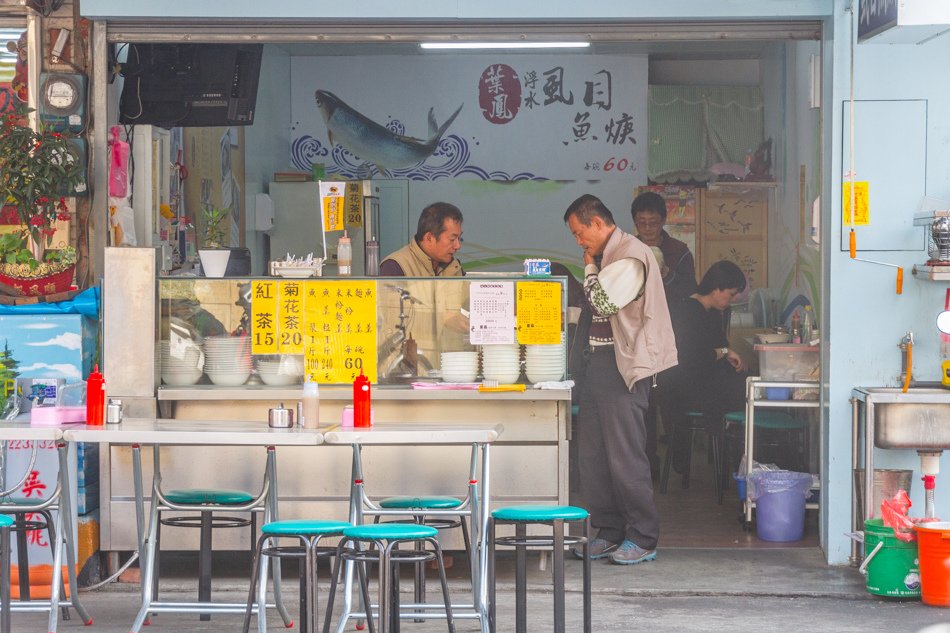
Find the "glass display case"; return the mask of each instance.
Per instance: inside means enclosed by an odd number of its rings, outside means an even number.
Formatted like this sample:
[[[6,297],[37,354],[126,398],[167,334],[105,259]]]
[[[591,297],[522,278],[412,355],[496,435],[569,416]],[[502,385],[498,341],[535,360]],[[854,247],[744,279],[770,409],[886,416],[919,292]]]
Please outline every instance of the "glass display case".
[[[330,278],[294,279],[269,277],[249,278],[158,278],[159,321],[156,371],[163,387],[211,386],[261,388],[299,386],[307,379],[324,384],[348,384],[362,371],[373,382],[384,384],[437,383],[536,383],[566,379],[566,277],[469,276],[461,278]]]

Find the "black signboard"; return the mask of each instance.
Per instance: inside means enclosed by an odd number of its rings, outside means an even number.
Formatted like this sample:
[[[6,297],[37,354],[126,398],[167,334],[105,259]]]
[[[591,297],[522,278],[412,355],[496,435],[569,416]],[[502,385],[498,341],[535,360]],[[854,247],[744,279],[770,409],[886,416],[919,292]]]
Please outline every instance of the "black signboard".
[[[874,36],[896,25],[898,20],[898,0],[860,0],[859,4],[858,27],[858,41],[862,41]]]

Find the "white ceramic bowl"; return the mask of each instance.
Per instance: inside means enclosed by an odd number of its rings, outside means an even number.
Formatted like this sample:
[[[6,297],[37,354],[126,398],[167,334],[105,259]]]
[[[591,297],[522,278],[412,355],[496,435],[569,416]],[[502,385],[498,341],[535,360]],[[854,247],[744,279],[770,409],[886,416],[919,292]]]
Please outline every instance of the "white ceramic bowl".
[[[285,374],[273,373],[275,374],[267,374],[259,372],[259,376],[261,380],[265,385],[274,386],[286,386],[298,384],[300,383],[300,376]]]
[[[209,369],[205,371],[212,383],[219,386],[239,386],[244,384],[250,375],[250,368],[245,370],[225,371]]]
[[[496,380],[501,384],[508,384],[516,382],[520,374],[520,370],[516,371],[501,371],[495,372],[486,370],[483,373],[485,380]]]
[[[557,371],[534,372],[530,370],[526,370],[526,376],[529,382],[534,383],[552,381],[560,381],[563,376],[563,372],[559,370]]]
[[[455,373],[443,371],[442,376],[443,382],[456,383],[470,383],[474,382],[477,374],[476,372],[463,372]]]
[[[166,385],[173,386],[187,386],[196,384],[204,373],[199,368],[186,371],[163,371],[161,375],[163,381]]]

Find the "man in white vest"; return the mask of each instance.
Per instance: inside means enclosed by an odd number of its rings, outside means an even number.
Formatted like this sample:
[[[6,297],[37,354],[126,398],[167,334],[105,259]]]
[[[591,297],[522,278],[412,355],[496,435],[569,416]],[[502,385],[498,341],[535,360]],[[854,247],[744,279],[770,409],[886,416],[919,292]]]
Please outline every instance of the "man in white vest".
[[[584,254],[586,309],[592,314],[587,343],[587,362],[580,378],[580,408],[577,427],[578,455],[582,496],[598,532],[590,547],[592,559],[609,557],[616,564],[634,564],[655,559],[659,532],[659,516],[654,502],[650,466],[646,453],[646,431],[644,419],[651,389],[656,383],[656,374],[677,364],[677,353],[659,264],[648,246],[616,226],[612,214],[597,197],[587,194],[572,202],[563,218]]]

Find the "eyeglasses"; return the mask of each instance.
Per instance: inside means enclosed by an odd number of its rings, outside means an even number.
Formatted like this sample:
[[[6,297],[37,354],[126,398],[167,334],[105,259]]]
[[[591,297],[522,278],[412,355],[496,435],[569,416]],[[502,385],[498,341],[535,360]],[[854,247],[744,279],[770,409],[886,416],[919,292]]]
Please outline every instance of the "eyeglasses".
[[[652,219],[635,219],[634,222],[636,226],[649,227],[661,226],[663,223],[662,219],[656,218]]]

